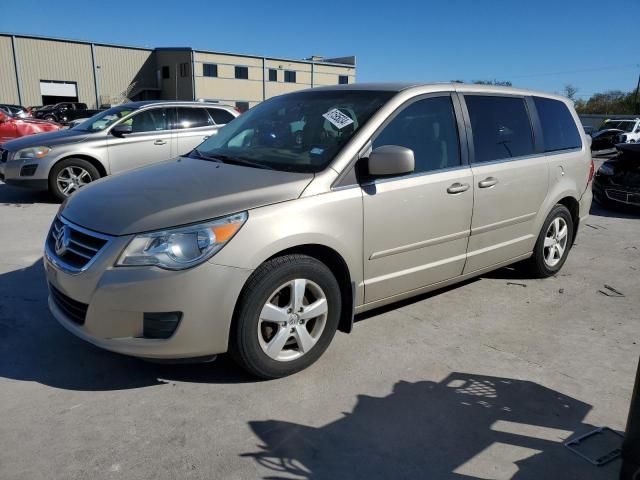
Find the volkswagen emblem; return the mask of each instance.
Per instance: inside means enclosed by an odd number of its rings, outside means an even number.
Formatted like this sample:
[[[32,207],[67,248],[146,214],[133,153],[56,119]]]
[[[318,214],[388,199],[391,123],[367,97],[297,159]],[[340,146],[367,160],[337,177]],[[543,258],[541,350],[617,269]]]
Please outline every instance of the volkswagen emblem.
[[[70,240],[69,236],[69,228],[65,225],[61,230],[57,239],[54,246],[55,252],[58,256],[63,256],[67,251],[69,244]]]

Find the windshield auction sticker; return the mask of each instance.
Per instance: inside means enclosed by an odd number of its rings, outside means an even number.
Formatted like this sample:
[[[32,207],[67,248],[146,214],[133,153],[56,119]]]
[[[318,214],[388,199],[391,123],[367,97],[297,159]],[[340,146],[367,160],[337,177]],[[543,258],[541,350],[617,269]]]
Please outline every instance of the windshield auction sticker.
[[[341,129],[353,123],[353,120],[347,115],[342,112],[336,108],[334,108],[326,113],[322,115],[322,116],[338,129]]]

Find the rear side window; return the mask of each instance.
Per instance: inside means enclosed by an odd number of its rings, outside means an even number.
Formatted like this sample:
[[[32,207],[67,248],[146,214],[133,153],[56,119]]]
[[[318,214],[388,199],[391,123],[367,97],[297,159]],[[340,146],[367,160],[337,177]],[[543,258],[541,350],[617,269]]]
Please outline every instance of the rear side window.
[[[225,110],[217,108],[210,108],[212,109],[207,109],[212,118],[215,123],[219,125],[228,123],[235,118],[231,113]]]
[[[202,127],[212,125],[211,119],[204,108],[178,108],[177,113],[178,117],[177,128],[182,129]]]
[[[465,99],[469,113],[473,135],[474,159],[476,163],[488,162],[534,154],[534,145],[531,125],[524,98],[481,95],[465,95]]]
[[[450,96],[442,96],[419,100],[411,104],[399,113],[380,133],[373,142],[373,148],[385,145],[393,145],[402,146],[413,150],[415,158],[415,172],[418,173],[460,166],[461,162],[459,153],[458,132],[453,107]]]
[[[561,101],[534,96],[533,98],[541,124],[543,133],[544,151],[549,152],[578,148],[582,146],[580,135],[573,118],[565,103]]]

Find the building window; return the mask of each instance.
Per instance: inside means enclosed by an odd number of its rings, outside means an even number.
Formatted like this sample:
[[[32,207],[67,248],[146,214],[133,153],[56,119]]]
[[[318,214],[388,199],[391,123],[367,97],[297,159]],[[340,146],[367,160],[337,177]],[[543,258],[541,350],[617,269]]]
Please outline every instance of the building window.
[[[339,75],[339,84],[347,84],[349,83],[347,75]]]
[[[216,64],[205,64],[207,63],[203,64],[203,76],[208,77],[218,77],[218,65]]]
[[[277,82],[277,70],[275,69],[269,69],[269,81],[273,82]]]
[[[187,77],[188,75],[189,70],[188,65],[190,64],[186,63],[181,63],[180,66],[180,76],[183,77]]]
[[[163,66],[162,69],[162,78],[165,79],[169,79],[170,77],[170,67],[168,66]]]
[[[236,102],[235,103],[236,109],[241,113],[242,113],[246,112],[249,108],[249,102],[242,101],[238,101]]]
[[[248,79],[248,67],[244,66],[236,66],[235,69],[235,78],[238,79]]]
[[[288,83],[296,83],[296,72],[294,71],[285,71],[284,74],[284,81]]]

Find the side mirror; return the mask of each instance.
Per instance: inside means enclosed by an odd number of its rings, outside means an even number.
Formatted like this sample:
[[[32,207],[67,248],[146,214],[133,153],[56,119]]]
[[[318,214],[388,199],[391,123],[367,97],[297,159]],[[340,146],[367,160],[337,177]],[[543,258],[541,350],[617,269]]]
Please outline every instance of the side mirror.
[[[384,145],[373,150],[369,156],[368,161],[368,173],[372,176],[387,176],[407,174],[413,172],[415,167],[414,151],[405,147],[393,145]]]
[[[121,138],[128,134],[132,134],[132,126],[130,125],[122,124],[118,124],[111,129],[110,132],[113,136]]]

